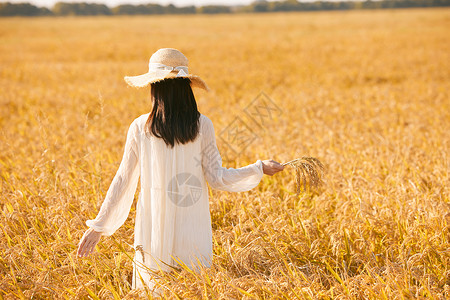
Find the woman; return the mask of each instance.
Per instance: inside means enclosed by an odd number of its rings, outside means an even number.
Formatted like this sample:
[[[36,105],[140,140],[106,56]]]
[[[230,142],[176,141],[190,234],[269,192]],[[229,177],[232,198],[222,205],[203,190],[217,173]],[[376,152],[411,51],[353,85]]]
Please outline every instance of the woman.
[[[259,161],[244,167],[235,169],[222,167],[222,160],[216,144],[214,128],[210,119],[198,112],[191,86],[207,89],[206,84],[197,76],[188,74],[188,59],[176,49],[165,48],[159,50],[152,55],[149,65],[149,72],[139,76],[125,77],[127,84],[136,87],[143,87],[151,84],[151,93],[153,104],[152,112],[134,119],[129,128],[123,158],[96,219],[85,222],[90,228],[86,231],[79,244],[78,255],[83,257],[92,253],[101,236],[108,236],[114,233],[125,221],[130,211],[138,181],[140,176],[141,187],[136,210],[135,233],[135,253],[132,288],[139,288],[151,285],[151,270],[160,270],[167,271],[181,262],[194,270],[200,265],[210,266],[212,258],[212,231],[209,207],[207,181],[212,188],[235,192],[247,191],[257,186],[264,174],[273,175],[284,168],[281,164],[272,160]]]

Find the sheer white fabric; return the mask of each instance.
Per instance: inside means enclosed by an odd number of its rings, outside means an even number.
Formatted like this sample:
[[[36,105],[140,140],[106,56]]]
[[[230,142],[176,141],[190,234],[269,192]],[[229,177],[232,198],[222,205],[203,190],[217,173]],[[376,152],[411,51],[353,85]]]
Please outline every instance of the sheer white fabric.
[[[123,157],[117,172],[108,190],[104,201],[95,219],[86,221],[86,225],[107,236],[113,234],[126,220],[130,210],[139,178],[141,185],[136,211],[134,246],[136,251],[134,261],[133,288],[141,288],[145,285],[152,287],[151,271],[160,269],[167,271],[181,263],[195,270],[198,265],[210,266],[212,258],[212,232],[209,208],[209,195],[206,180],[213,189],[235,192],[248,191],[258,185],[263,175],[261,159],[247,166],[235,169],[222,167],[222,160],[216,142],[213,124],[209,118],[202,114],[200,118],[200,131],[195,141],[185,144],[176,144],[173,148],[167,147],[162,138],[148,137],[144,131],[144,126],[149,114],[144,114],[134,120],[129,127]]]

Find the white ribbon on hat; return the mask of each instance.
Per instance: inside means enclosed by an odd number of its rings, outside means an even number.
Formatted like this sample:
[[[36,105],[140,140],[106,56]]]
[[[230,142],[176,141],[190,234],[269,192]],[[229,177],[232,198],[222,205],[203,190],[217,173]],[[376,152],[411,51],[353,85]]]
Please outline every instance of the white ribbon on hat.
[[[173,71],[178,71],[176,77],[182,77],[188,75],[188,67],[184,66],[171,67],[160,63],[149,63],[149,73],[151,73],[155,72],[158,77],[166,77],[167,75]]]

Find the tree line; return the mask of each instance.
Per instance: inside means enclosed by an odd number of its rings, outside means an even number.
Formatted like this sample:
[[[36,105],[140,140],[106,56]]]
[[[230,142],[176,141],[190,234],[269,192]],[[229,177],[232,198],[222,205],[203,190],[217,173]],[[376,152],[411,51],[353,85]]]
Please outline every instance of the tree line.
[[[187,6],[179,7],[172,4],[167,5],[153,4],[152,3],[136,5],[126,4],[119,5],[111,8],[103,4],[79,2],[81,3],[74,3],[58,2],[51,9],[44,7],[40,7],[27,3],[0,3],[0,16],[53,16],[90,15],[150,15],[173,14],[203,14],[236,13],[253,13],[276,12],[299,11],[338,10],[363,9],[387,9],[402,8],[425,7],[445,7],[450,6],[450,0],[387,0],[373,1],[369,0],[363,1],[339,1],[335,2],[328,1],[300,2],[296,0],[290,0],[270,2],[263,0],[259,0],[248,5],[238,6],[214,5],[198,6]]]

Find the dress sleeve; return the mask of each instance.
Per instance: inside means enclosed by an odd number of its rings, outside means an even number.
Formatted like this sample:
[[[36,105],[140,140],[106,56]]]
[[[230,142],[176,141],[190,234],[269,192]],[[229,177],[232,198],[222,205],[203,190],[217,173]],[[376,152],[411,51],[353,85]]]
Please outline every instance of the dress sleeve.
[[[127,219],[134,197],[140,173],[140,169],[138,161],[139,155],[137,144],[137,128],[135,120],[129,127],[122,160],[118,169],[107,192],[106,196],[98,214],[94,220],[87,220],[86,225],[90,227],[106,236],[112,235]]]
[[[212,188],[225,191],[236,192],[241,192],[251,190],[259,184],[263,176],[262,160],[258,160],[254,163],[237,169],[231,168],[226,168],[222,167],[222,159],[216,144],[215,134],[213,124],[209,118],[205,118],[202,128],[202,160],[203,173],[206,179]]]

